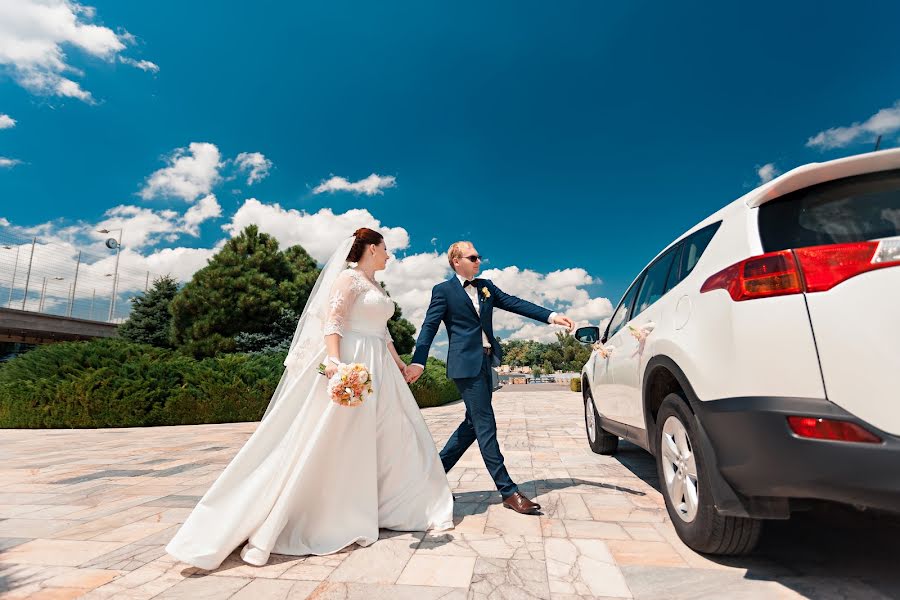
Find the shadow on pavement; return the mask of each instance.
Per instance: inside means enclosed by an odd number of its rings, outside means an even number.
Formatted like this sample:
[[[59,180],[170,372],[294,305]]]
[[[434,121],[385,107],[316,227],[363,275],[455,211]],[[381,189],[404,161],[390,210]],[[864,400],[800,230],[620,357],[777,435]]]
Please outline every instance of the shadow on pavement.
[[[865,597],[900,598],[900,515],[858,510],[844,505],[821,503],[801,512],[795,512],[790,520],[765,522],[759,546],[754,553],[745,557],[705,556],[718,564],[747,569],[744,578],[776,581],[809,598],[856,598],[868,586],[873,593]],[[615,458],[639,478],[659,491],[660,487],[654,457],[638,446],[622,440]]]

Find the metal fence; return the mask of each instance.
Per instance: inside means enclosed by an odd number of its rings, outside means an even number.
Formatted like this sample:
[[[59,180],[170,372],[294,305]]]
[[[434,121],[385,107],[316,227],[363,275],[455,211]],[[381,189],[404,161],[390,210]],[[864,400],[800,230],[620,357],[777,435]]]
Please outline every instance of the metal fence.
[[[150,288],[156,276],[148,271],[137,270],[119,263],[119,248],[111,249],[104,255],[86,252],[71,244],[58,241],[43,241],[37,237],[24,237],[5,227],[0,227],[0,307],[106,322],[120,323],[126,320],[131,309],[131,299]]]

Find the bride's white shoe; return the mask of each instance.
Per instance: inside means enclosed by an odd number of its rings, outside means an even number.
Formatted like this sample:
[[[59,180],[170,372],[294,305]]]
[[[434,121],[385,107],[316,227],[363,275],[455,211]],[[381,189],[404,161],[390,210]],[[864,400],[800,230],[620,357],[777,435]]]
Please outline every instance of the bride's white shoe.
[[[249,542],[247,542],[240,552],[241,559],[245,562],[251,565],[260,567],[266,565],[269,559],[270,553],[256,547]]]

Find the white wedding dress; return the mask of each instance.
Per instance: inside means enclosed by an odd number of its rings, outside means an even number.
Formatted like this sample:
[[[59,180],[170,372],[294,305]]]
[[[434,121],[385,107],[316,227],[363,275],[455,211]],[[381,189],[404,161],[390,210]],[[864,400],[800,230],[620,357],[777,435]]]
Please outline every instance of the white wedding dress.
[[[203,569],[215,569],[238,546],[246,541],[240,555],[249,564],[264,565],[272,553],[295,555],[327,555],[354,543],[366,546],[378,540],[379,528],[404,531],[446,530],[453,527],[453,498],[435,445],[412,394],[387,348],[391,340],[386,324],[394,312],[394,302],[361,272],[349,268],[339,273],[330,291],[321,347],[307,352],[301,347],[288,358],[279,401],[274,403],[249,439],[195,507],[165,550],[181,561]],[[316,369],[325,359],[324,334],[341,334],[341,362],[365,364],[372,376],[373,391],[359,407],[335,405],[327,396],[326,379]]]

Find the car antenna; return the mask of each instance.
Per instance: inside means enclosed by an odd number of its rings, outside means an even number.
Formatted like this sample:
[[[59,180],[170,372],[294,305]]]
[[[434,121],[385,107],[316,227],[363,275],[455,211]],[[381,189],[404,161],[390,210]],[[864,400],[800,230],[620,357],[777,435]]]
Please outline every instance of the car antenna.
[[[874,151],[878,151],[879,149],[882,137],[882,135],[878,135],[876,141]]]

